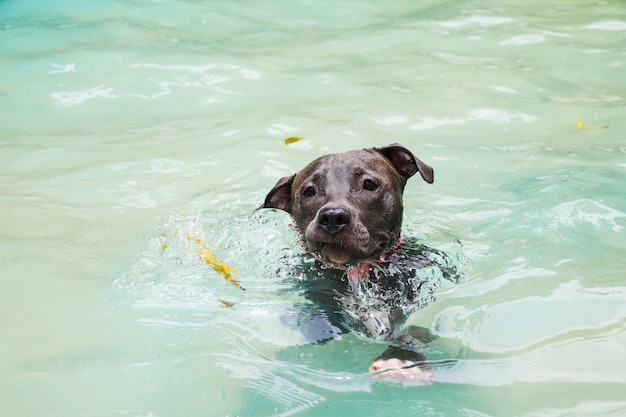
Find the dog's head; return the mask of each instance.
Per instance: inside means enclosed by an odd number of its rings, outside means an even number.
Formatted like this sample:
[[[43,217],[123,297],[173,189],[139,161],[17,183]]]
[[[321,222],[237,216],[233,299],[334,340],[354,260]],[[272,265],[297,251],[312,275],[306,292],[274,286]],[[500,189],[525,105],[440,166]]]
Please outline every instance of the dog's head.
[[[425,182],[432,183],[434,179],[433,169],[418,159],[407,149],[398,144],[385,147],[357,150],[323,156],[315,160],[294,175],[280,179],[267,196],[262,208],[277,208],[290,213],[303,237],[307,250],[316,253],[322,260],[340,264],[348,264],[367,259],[376,259],[397,242],[400,236],[403,209],[402,196],[407,179],[419,171]]]

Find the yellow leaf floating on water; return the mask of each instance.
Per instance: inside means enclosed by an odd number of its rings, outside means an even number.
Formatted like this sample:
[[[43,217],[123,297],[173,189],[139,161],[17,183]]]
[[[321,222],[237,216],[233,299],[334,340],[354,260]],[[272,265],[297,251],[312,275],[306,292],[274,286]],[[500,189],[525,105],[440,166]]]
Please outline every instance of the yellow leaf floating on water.
[[[606,129],[610,127],[608,125],[596,126],[586,126],[584,125],[584,121],[580,121],[576,123],[576,128],[581,129]]]
[[[289,145],[302,140],[304,139],[301,137],[290,137],[284,140],[285,145]]]
[[[217,299],[217,300],[221,305],[224,308],[232,308],[235,304],[236,303],[221,299]]]
[[[235,268],[218,260],[210,250],[208,244],[200,239],[196,238],[189,238],[203,248],[199,249],[191,249],[198,254],[198,256],[214,269],[218,273],[223,276],[226,281],[240,288],[241,288],[241,281],[235,276],[239,271]]]

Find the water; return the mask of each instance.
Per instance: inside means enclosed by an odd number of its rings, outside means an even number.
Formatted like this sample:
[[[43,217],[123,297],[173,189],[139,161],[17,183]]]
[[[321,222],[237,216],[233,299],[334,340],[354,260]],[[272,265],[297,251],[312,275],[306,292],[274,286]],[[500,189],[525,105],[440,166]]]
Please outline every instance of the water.
[[[0,414],[14,416],[325,416],[329,415],[536,416],[625,416],[626,278],[624,273],[626,152],[625,127],[626,6],[620,1],[496,2],[327,2],[63,1],[45,2],[6,0],[0,2],[1,85],[0,166],[2,227],[0,241]],[[458,247],[471,264],[463,280],[409,320],[439,335],[428,350],[439,383],[418,387],[372,381],[364,371],[383,346],[349,335],[325,345],[308,345],[288,317],[302,300],[276,272],[279,257],[298,249],[284,213],[254,212],[276,180],[323,153],[400,142],[436,169],[434,186],[412,178],[405,193],[406,230],[436,248]],[[236,268],[245,291],[226,281],[185,245],[185,234],[202,238],[218,259]],[[301,135],[305,140],[285,147],[284,138]]]

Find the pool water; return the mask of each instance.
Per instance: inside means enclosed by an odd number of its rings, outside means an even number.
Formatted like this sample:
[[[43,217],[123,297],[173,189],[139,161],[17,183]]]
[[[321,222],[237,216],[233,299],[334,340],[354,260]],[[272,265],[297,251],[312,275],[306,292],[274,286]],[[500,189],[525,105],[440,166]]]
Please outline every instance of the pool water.
[[[626,259],[626,81],[626,5],[619,1],[344,1],[201,2],[189,0],[110,0],[45,2],[4,0],[0,2],[0,108],[0,217],[0,414],[4,416],[573,416],[626,416]],[[417,386],[371,380],[366,368],[385,346],[350,334],[324,344],[308,344],[293,315],[306,300],[292,287],[282,261],[300,249],[285,212],[255,211],[279,177],[291,174],[320,154],[401,142],[436,170],[433,186],[413,177],[405,191],[405,233],[432,247],[454,253],[462,264],[462,281],[439,292],[437,301],[411,316],[408,323],[430,329],[438,338],[426,348],[437,383]],[[226,280],[221,264],[238,269]],[[286,146],[287,137],[304,138]]]

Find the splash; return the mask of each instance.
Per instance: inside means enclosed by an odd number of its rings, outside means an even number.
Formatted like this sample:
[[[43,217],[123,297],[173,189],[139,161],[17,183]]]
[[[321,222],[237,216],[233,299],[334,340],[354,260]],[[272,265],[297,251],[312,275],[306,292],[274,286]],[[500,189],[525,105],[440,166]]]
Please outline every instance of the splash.
[[[167,221],[163,221],[162,233],[161,238],[162,242],[161,247],[161,252],[170,251],[183,248],[187,253],[196,255],[198,259],[209,266],[229,283],[239,288],[243,289],[240,279],[236,276],[239,272],[238,269],[219,260],[214,253],[217,249],[209,244],[206,232],[200,223],[198,218],[191,216],[183,216],[176,215],[168,217]]]

